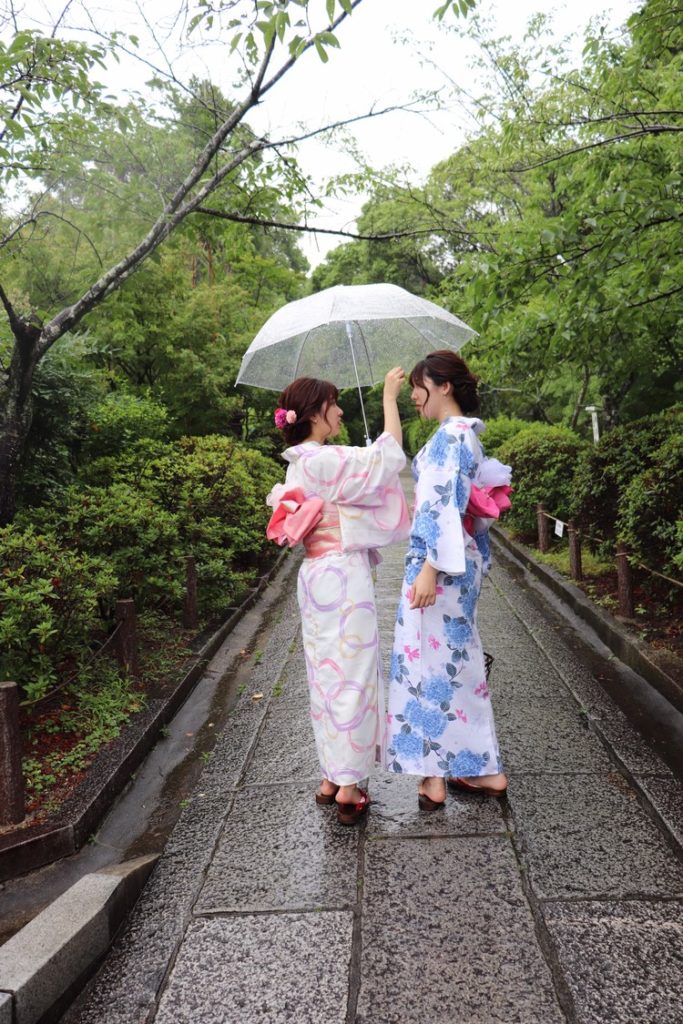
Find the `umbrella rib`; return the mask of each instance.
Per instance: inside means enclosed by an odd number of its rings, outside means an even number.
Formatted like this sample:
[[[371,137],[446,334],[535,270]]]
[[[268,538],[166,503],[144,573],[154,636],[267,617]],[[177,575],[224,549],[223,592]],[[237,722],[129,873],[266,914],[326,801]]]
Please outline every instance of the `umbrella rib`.
[[[372,382],[372,365],[366,341],[361,327],[359,322],[356,320],[353,321],[357,328],[361,338],[366,355],[367,360],[368,364],[369,376],[370,381]]]
[[[295,366],[295,370],[293,380],[296,380],[298,376],[298,371],[302,352],[311,331],[310,328],[306,333],[301,344],[297,357]]]

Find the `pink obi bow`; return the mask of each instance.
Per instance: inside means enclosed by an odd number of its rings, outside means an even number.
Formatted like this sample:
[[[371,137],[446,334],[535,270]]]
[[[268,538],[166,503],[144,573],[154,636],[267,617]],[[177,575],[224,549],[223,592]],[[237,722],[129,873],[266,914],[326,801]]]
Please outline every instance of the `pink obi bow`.
[[[315,497],[307,500],[302,489],[297,488],[285,492],[281,497],[279,502],[269,521],[266,531],[267,538],[276,542],[282,547],[286,542],[291,547],[297,544],[315,527],[322,517],[323,499]]]
[[[512,487],[508,485],[487,486],[482,488],[472,484],[468,503],[463,522],[464,527],[468,533],[473,534],[475,517],[498,519],[501,513],[511,507],[510,495],[512,491]]]

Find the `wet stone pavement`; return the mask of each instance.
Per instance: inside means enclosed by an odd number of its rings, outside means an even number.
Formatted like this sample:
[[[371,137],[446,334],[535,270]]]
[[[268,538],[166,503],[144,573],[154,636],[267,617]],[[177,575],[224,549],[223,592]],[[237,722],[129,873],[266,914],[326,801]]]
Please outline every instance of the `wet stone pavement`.
[[[504,761],[511,780],[506,802],[450,793],[445,811],[425,815],[417,806],[415,779],[378,773],[369,781],[374,801],[366,825],[357,829],[337,825],[333,809],[316,807],[312,796],[320,776],[312,737],[295,594],[291,593],[273,618],[264,656],[231,717],[135,909],[98,974],[65,1018],[70,1024],[281,1024],[416,1024],[431,1020],[444,1024],[680,1024],[683,1020],[683,786],[595,680],[595,659],[588,658],[580,640],[500,556],[482,594],[479,623],[486,649],[495,655],[491,685]],[[378,572],[377,599],[386,664],[402,567],[402,549],[391,548]]]

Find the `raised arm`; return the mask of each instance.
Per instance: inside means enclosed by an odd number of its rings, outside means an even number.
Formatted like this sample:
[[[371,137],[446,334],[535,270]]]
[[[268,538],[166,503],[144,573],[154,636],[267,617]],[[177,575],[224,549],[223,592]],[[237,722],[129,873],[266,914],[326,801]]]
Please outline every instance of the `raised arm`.
[[[385,378],[383,396],[384,424],[384,432],[391,434],[400,446],[402,444],[402,432],[397,401],[400,390],[405,380],[405,373],[401,367],[395,367],[386,374]]]

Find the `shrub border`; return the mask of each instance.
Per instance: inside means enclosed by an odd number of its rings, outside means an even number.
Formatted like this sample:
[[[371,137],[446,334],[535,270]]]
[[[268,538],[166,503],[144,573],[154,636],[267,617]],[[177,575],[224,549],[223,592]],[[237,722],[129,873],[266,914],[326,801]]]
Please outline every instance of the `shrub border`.
[[[546,585],[583,620],[593,628],[600,638],[619,659],[641,676],[677,710],[683,714],[683,661],[673,654],[658,651],[639,641],[613,616],[593,603],[582,591],[551,567],[537,561],[530,550],[518,541],[512,539],[506,531],[496,525],[491,531],[493,541],[506,558],[505,550]]]
[[[244,615],[254,604],[271,581],[279,572],[290,554],[289,550],[284,550],[279,555],[271,569],[261,577],[244,602],[231,614],[190,659],[189,667],[167,698],[151,702],[106,750],[101,772],[97,774],[91,792],[66,802],[65,809],[68,823],[18,827],[0,836],[0,883],[25,874],[78,851],[100,823],[116,798],[127,784],[132,773],[136,770],[159,739],[163,729],[173,718],[203,674],[208,663]]]

